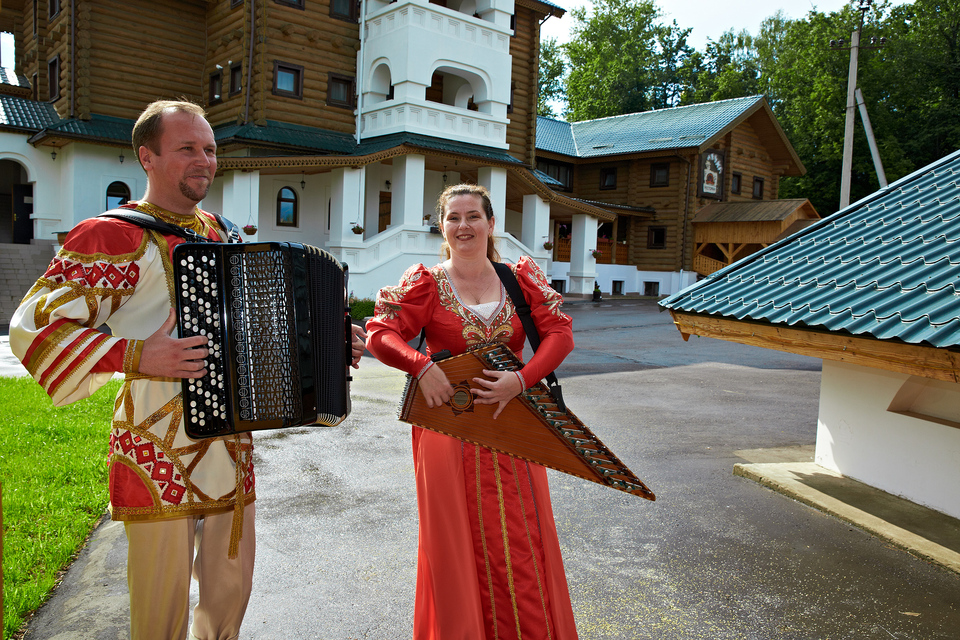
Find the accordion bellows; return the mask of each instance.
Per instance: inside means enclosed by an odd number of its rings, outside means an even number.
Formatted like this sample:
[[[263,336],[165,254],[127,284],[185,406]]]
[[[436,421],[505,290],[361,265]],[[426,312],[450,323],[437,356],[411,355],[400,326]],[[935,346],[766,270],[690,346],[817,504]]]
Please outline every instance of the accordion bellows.
[[[349,376],[351,331],[345,293],[345,267],[329,253],[310,246],[291,243],[262,242],[245,244],[185,243],[174,248],[175,296],[180,337],[203,335],[208,341],[207,376],[182,381],[185,430],[191,438],[216,437],[238,432],[309,425],[334,426],[350,414]]]
[[[441,407],[428,408],[416,378],[409,376],[399,412],[400,420],[451,436],[650,500],[655,500],[655,494],[628,468],[571,412],[560,410],[544,383],[538,383],[510,401],[495,421],[492,417],[496,405],[476,404],[471,389],[473,377],[483,377],[483,370],[518,370],[523,363],[506,345],[496,343],[477,346],[460,355],[440,360],[436,363],[444,372],[454,388],[454,396]]]

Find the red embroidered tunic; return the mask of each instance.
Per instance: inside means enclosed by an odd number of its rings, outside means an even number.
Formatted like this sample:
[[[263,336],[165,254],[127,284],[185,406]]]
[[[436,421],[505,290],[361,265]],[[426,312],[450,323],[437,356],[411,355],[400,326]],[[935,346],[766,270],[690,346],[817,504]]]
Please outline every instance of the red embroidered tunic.
[[[166,236],[117,219],[95,218],[82,221],[68,236],[60,251],[17,309],[10,326],[10,348],[59,407],[89,396],[118,372],[126,374],[116,400],[111,432],[109,482],[111,510],[113,520],[149,520],[232,510],[256,499],[250,434],[192,441],[183,430],[180,379],[150,377],[137,373],[143,341],[161,327],[174,303],[171,250],[184,240],[176,236]],[[197,209],[198,218],[176,220],[211,238],[220,239],[212,216]],[[159,210],[146,203],[124,206],[154,213]],[[110,327],[110,334],[97,329],[103,325]]]
[[[577,637],[544,468],[419,427],[413,427],[413,447],[419,510],[419,543],[414,632],[415,640],[537,639],[568,640]],[[501,287],[501,301],[490,318],[483,318],[465,306],[443,268],[418,265],[406,271],[398,287],[384,287],[378,295],[375,318],[367,323],[368,349],[383,362],[417,377],[429,366],[429,356],[417,352],[406,343],[425,329],[428,354],[447,348],[456,356],[475,344],[500,341],[520,354],[526,337],[513,305]],[[562,297],[550,287],[541,269],[528,257],[512,267],[531,309],[542,342],[539,350],[521,370],[522,379],[530,386],[558,366],[573,347],[571,319],[560,311]]]

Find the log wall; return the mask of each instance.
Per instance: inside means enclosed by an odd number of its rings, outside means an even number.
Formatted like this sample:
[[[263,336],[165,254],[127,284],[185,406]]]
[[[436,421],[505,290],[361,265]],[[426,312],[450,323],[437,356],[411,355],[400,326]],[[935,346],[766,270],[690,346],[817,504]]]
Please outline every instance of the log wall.
[[[515,33],[510,42],[510,53],[512,57],[512,111],[508,116],[507,139],[510,154],[532,165],[535,164],[535,135],[538,95],[539,51],[539,22],[542,16],[531,9],[515,4]]]

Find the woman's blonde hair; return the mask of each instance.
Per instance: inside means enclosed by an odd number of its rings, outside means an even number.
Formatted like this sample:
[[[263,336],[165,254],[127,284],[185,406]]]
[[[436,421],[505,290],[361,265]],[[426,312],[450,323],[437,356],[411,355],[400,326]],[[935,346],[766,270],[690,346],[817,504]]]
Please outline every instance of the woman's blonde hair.
[[[494,216],[492,205],[488,191],[485,187],[474,184],[462,183],[446,187],[440,195],[436,206],[437,222],[442,231],[445,208],[451,199],[458,196],[471,195],[479,197],[487,220],[491,220]],[[487,258],[494,262],[501,262],[501,257],[496,247],[495,236],[491,233],[488,237],[487,250]],[[440,255],[445,259],[449,259],[451,255],[450,247],[445,237],[440,249]]]

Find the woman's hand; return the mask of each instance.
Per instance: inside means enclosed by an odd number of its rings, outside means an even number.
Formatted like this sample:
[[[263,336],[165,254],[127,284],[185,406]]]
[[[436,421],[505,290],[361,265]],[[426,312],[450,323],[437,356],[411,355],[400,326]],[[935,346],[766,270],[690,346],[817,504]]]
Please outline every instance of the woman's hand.
[[[435,365],[428,368],[419,379],[419,386],[423,394],[429,408],[438,407],[447,402],[453,397],[454,390],[442,369]]]
[[[474,382],[483,387],[482,389],[470,388],[474,395],[476,404],[499,404],[492,417],[497,418],[509,401],[523,391],[519,376],[512,371],[483,370],[483,374],[493,379],[473,378]]]

